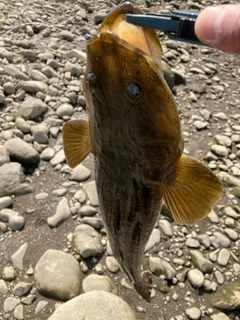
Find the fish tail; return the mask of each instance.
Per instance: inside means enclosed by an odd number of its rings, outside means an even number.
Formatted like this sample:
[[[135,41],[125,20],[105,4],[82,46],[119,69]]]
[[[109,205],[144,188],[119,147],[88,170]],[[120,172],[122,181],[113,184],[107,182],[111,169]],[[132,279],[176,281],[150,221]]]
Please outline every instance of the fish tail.
[[[175,221],[180,224],[192,224],[206,217],[213,208],[216,203],[221,197],[223,191],[223,187],[221,182],[212,171],[199,161],[189,157],[183,156],[177,163],[168,177],[162,182],[163,198]]]
[[[152,280],[152,273],[149,271],[145,271],[141,273],[142,281],[143,282],[138,282],[134,283],[135,290],[137,291],[140,296],[148,302],[151,303],[151,298]]]

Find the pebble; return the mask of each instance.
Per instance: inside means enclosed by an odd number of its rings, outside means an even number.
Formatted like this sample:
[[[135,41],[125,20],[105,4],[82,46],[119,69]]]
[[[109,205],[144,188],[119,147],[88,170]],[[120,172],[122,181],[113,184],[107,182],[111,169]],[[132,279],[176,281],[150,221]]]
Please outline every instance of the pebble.
[[[11,261],[12,261],[14,267],[20,270],[23,270],[24,268],[23,263],[23,259],[26,253],[28,246],[27,242],[25,242],[11,257]]]
[[[211,273],[213,269],[213,265],[211,261],[204,257],[201,252],[195,250],[191,250],[189,251],[191,258],[191,259],[195,267],[196,267],[201,271],[204,273]]]
[[[98,212],[96,208],[95,208],[91,206],[85,205],[81,207],[79,211],[79,213],[83,216],[92,216],[96,215],[97,211]]]
[[[104,250],[103,246],[101,242],[101,238],[99,234],[95,229],[90,226],[83,224],[78,226],[77,226],[74,232],[72,245],[75,252],[78,253],[84,258],[94,257],[101,254]]]
[[[117,293],[117,289],[115,285],[110,279],[109,277],[100,275],[93,274],[88,276],[83,280],[82,287],[84,293],[91,291],[97,290],[104,291],[116,294]]]
[[[93,181],[85,183],[83,187],[83,191],[87,194],[87,196],[90,201],[92,206],[99,206],[99,201],[97,193],[95,181]]]
[[[35,268],[34,272],[34,276],[36,283],[37,288],[40,294],[47,297],[61,301],[65,301],[71,299],[79,294],[80,294],[81,288],[82,273],[80,269],[79,264],[75,258],[71,255],[62,251],[58,250],[48,249],[43,255],[38,262]]]
[[[159,230],[155,228],[154,228],[146,245],[145,248],[144,252],[147,252],[148,251],[153,247],[160,242],[161,235]]]
[[[109,271],[113,273],[117,273],[120,269],[119,265],[117,261],[114,257],[109,256],[107,257],[106,258],[106,266]]]
[[[174,268],[165,260],[161,258],[151,257],[149,257],[149,266],[152,273],[158,276],[159,276],[163,275],[167,280],[171,280],[176,276],[176,272]]]
[[[196,269],[194,269],[190,270],[187,274],[187,277],[190,283],[193,287],[198,288],[202,287],[204,283],[204,276],[202,272],[200,270]]]
[[[186,314],[189,319],[194,320],[198,320],[201,316],[201,310],[195,307],[191,307],[191,308],[186,309]]]
[[[160,228],[166,236],[172,237],[173,233],[171,225],[168,220],[162,219],[160,219],[159,222],[159,226]]]
[[[224,266],[226,266],[228,263],[230,258],[230,254],[228,250],[224,248],[220,250],[219,253],[217,261],[219,265]]]
[[[13,311],[16,306],[20,304],[20,299],[12,297],[7,297],[4,302],[3,307],[3,311],[6,313]]]
[[[47,320],[69,320],[84,319],[84,318],[104,320],[104,319],[113,320],[137,320],[136,314],[126,302],[119,297],[111,293],[103,291],[90,291],[90,292],[82,294],[76,298],[72,299],[59,307]]]
[[[63,197],[59,202],[57,206],[56,211],[54,215],[48,218],[47,217],[47,222],[51,227],[55,228],[57,227],[69,218],[71,214],[67,198]]]
[[[71,173],[70,178],[70,180],[78,181],[82,181],[87,180],[90,176],[91,172],[86,167],[81,164],[79,164],[79,165],[75,167]]]

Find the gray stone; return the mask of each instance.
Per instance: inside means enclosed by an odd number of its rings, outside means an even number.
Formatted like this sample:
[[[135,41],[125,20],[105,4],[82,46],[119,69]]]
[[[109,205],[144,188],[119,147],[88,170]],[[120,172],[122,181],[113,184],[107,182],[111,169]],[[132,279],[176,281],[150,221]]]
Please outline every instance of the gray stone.
[[[146,245],[145,248],[144,252],[146,252],[152,248],[153,247],[160,242],[161,236],[160,231],[158,229],[154,228]]]
[[[95,214],[99,211],[95,210],[97,209],[91,206],[85,205],[86,206],[82,206],[79,211],[79,213],[83,216],[92,216],[97,215]]]
[[[226,266],[228,263],[230,258],[230,254],[228,250],[224,248],[220,250],[219,253],[217,261],[219,265],[224,266]]]
[[[225,157],[228,156],[229,152],[227,148],[226,147],[221,145],[214,144],[212,145],[211,146],[211,151],[217,155],[221,157]]]
[[[81,295],[69,301],[58,308],[47,320],[83,320],[87,318],[89,319],[108,320],[137,320],[137,317],[135,313],[127,303],[119,297],[111,293],[103,291],[91,291]]]
[[[240,281],[239,279],[237,280],[232,282],[228,284],[224,285],[220,288],[218,290],[213,296],[211,301],[213,306],[220,310],[224,311],[228,311],[235,310],[239,308],[240,308],[240,298],[239,293]]]
[[[75,37],[75,35],[70,32],[66,30],[64,30],[60,32],[60,37],[61,37],[66,40],[71,41],[73,41]]]
[[[95,206],[99,206],[99,201],[98,197],[97,192],[95,181],[90,181],[92,182],[88,182],[84,184],[83,189],[86,193],[91,203],[91,205]]]
[[[48,83],[48,77],[40,71],[38,70],[33,70],[31,73],[31,78],[34,80],[41,81],[45,83]]]
[[[157,276],[164,275],[165,279],[167,280],[171,280],[176,276],[176,272],[174,268],[165,260],[161,258],[151,257],[150,255],[149,260],[149,264],[151,272]]]
[[[174,87],[175,83],[175,78],[174,73],[171,68],[166,62],[162,60],[161,63],[162,70],[164,75],[164,78],[168,85],[171,90]]]
[[[9,224],[10,228],[14,231],[19,230],[23,228],[25,224],[25,220],[22,216],[16,215],[12,215],[14,216],[10,216],[9,220]]]
[[[72,171],[70,177],[71,180],[78,181],[82,181],[86,180],[90,177],[91,171],[81,164],[77,165]]]
[[[202,272],[200,270],[196,269],[192,269],[187,273],[187,277],[190,283],[193,287],[198,288],[202,287],[204,283],[204,276]]]
[[[78,226],[77,226],[74,232],[73,241],[73,248],[75,252],[80,254],[83,258],[87,258],[95,256],[101,254],[104,250],[103,246],[101,242],[101,238],[98,232],[93,228],[87,225],[83,224]]]
[[[87,216],[83,217],[82,222],[85,224],[87,224],[96,229],[100,229],[104,227],[104,225],[102,219],[94,217],[85,217]]]
[[[10,64],[13,60],[13,54],[3,47],[1,45],[0,50],[0,58],[4,59],[8,59],[7,60]]]
[[[7,150],[6,149],[3,145],[0,145],[0,166],[6,163],[9,163],[10,161],[9,155]]]
[[[162,220],[159,220],[159,226],[161,230],[162,230],[164,234],[170,237],[172,237],[173,234],[171,225],[169,221],[164,219],[160,219]]]
[[[117,293],[117,289],[114,283],[111,281],[109,277],[100,275],[92,274],[88,276],[83,280],[82,287],[84,293],[91,291],[97,290],[104,291],[116,294]]]
[[[41,159],[47,161],[51,160],[54,156],[55,155],[55,151],[54,148],[48,147],[45,149],[44,149],[40,156]]]
[[[9,75],[17,79],[24,80],[29,80],[29,77],[24,73],[19,70],[16,66],[12,65],[8,65],[4,67],[4,72]]]
[[[33,120],[38,118],[39,117],[44,115],[48,110],[48,106],[41,100],[37,98],[33,97],[29,97],[22,103],[21,107],[20,112],[23,118],[26,119]]]
[[[13,314],[16,320],[24,320],[24,312],[23,305],[21,304],[17,306],[14,310]]]
[[[230,320],[230,318],[224,313],[220,313],[222,312],[215,314],[214,314],[210,316],[211,320]]]
[[[196,250],[191,250],[189,251],[191,258],[191,259],[195,267],[196,267],[201,271],[204,273],[211,273],[213,269],[213,265],[212,262],[203,256],[202,253]]]
[[[200,244],[198,240],[197,239],[189,238],[186,240],[186,243],[187,247],[194,248],[199,248],[200,246]]]
[[[0,213],[0,219],[4,222],[8,222],[10,218],[10,217],[15,216],[19,216],[19,213],[18,212],[11,209],[5,208],[1,210]]]
[[[231,147],[232,143],[231,137],[230,139],[229,137],[222,135],[215,135],[214,138],[218,145],[219,144],[227,147]]]
[[[82,74],[82,70],[81,66],[77,64],[73,64],[68,61],[67,61],[65,65],[65,70],[66,72],[70,72],[72,76],[78,77]]]
[[[5,208],[7,208],[12,205],[12,198],[10,197],[1,197],[0,200],[0,210],[1,210]]]
[[[45,125],[39,124],[41,125],[36,125],[31,127],[31,131],[33,136],[34,141],[38,142],[40,144],[47,144],[48,142],[48,136],[49,130]]]
[[[71,299],[79,294],[80,294],[81,287],[82,273],[80,269],[79,264],[75,258],[71,255],[62,251],[49,249],[44,254],[40,259],[36,265],[34,275],[36,283],[37,288],[40,294],[47,297],[58,300],[65,301]]]
[[[15,122],[16,125],[18,129],[22,131],[22,132],[26,134],[26,133],[30,133],[31,129],[31,125],[30,127],[29,123],[26,122],[25,119],[18,117]]]
[[[16,93],[15,92],[15,86],[13,82],[9,81],[10,82],[5,82],[3,85],[3,89],[4,93],[8,95]]]
[[[11,297],[7,297],[4,302],[3,307],[3,311],[6,313],[13,311],[16,306],[20,304],[20,299],[15,298]]]
[[[71,214],[68,204],[68,202],[67,198],[63,197],[58,204],[55,214],[47,219],[47,223],[50,224],[48,225],[55,228],[58,227],[58,226],[69,218]]]
[[[46,200],[48,198],[49,194],[45,192],[43,192],[36,194],[35,197],[36,200]]]
[[[191,307],[191,308],[186,309],[185,314],[186,312],[187,317],[192,320],[198,320],[201,316],[201,310],[195,307]]]
[[[48,301],[40,300],[42,301],[39,301],[35,309],[35,315],[42,311],[48,304]]]
[[[42,70],[42,72],[46,77],[50,79],[51,78],[55,78],[53,77],[58,78],[59,76],[59,75],[53,68],[49,66],[45,66]]]
[[[224,208],[224,212],[227,216],[232,218],[235,219],[239,219],[240,215],[240,214],[235,211],[232,207],[227,206],[227,207]]]
[[[197,120],[195,121],[194,122],[194,127],[195,125],[196,129],[201,130],[207,128],[207,127],[209,124],[208,122],[204,121]]]
[[[23,169],[21,165],[19,163],[11,162],[12,163],[7,163],[0,166],[0,177],[1,175],[0,184],[0,196],[15,195],[25,194],[33,191],[32,187],[27,184],[28,183],[23,183],[25,179],[25,177],[23,173]]]
[[[15,279],[16,277],[16,272],[13,266],[6,266],[8,267],[4,267],[2,274],[3,279],[9,281],[11,281]]]
[[[87,198],[85,192],[81,189],[80,189],[74,194],[74,198],[80,202],[81,204],[85,203]],[[92,213],[93,216],[97,211],[96,210],[96,209],[90,206],[86,206],[90,208],[87,208],[83,209],[83,216],[86,209],[86,215],[88,215],[88,210],[93,211],[94,209],[95,213]],[[83,206],[82,208],[84,208]],[[91,213],[89,214],[91,215]]]
[[[40,160],[39,154],[38,154],[36,150],[27,143],[21,139],[17,138],[14,138],[7,140],[4,145],[8,152],[10,157],[11,158],[23,164],[32,165],[37,164]]]
[[[68,56],[70,57],[68,58],[72,58],[74,57],[81,60],[85,61],[86,59],[86,53],[82,51],[77,49],[74,49],[70,51]]]
[[[39,92],[47,93],[48,89],[48,85],[45,83],[41,81],[36,81],[32,80],[30,81],[22,81],[17,84],[16,89],[17,90],[21,89],[28,93],[35,94]]]
[[[214,232],[213,235],[214,236],[216,237],[221,247],[228,248],[231,244],[231,242],[229,238],[220,232]]]
[[[219,219],[215,211],[213,209],[208,215],[208,217],[212,223],[219,223]]]
[[[13,289],[13,293],[14,295],[19,297],[24,295],[29,292],[32,287],[32,284],[30,283],[23,282],[19,282]]]
[[[119,265],[116,259],[112,256],[108,256],[107,258],[106,256],[106,266],[109,271],[113,273],[117,273],[120,269]]]
[[[28,246],[27,242],[26,242],[11,256],[11,260],[12,262],[14,267],[20,270],[23,270],[24,268],[23,264],[23,260],[27,250]]]
[[[2,279],[0,279],[0,294],[3,295],[7,294],[8,290],[8,288],[5,281]]]
[[[56,166],[59,164],[60,164],[65,161],[65,154],[63,149],[59,150],[61,151],[56,152],[56,153],[52,159],[50,160],[50,164],[55,167]]]

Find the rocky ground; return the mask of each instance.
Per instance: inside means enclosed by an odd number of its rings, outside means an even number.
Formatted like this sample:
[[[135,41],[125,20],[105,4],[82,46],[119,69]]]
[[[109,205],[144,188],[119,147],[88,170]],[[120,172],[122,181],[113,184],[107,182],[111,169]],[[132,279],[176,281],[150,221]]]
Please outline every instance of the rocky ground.
[[[204,161],[224,182],[224,194],[221,200],[205,220],[193,226],[180,226],[175,224],[164,209],[146,248],[145,264],[154,274],[154,287],[151,305],[144,301],[134,291],[111,254],[99,209],[94,180],[94,163],[91,155],[73,171],[67,166],[62,147],[62,125],[69,119],[85,117],[85,103],[81,88],[85,65],[85,33],[95,34],[99,24],[106,15],[119,1],[86,1],[2,0],[0,6],[0,242],[0,319],[33,319],[37,320],[82,319],[108,319],[209,319],[220,320],[240,318],[240,241],[239,237],[240,197],[240,99],[240,57],[222,53],[212,49],[168,40],[164,33],[159,33],[164,51],[163,64],[168,81],[173,90],[179,110],[185,143],[185,153]],[[188,9],[199,10],[216,2],[211,0],[187,1],[172,0],[168,1],[136,1],[147,12],[168,12],[173,9]],[[32,21],[45,24],[20,25]],[[53,24],[59,28],[50,28],[47,24]],[[11,28],[16,25],[20,26],[8,33]],[[114,309],[114,316],[109,315]],[[102,290],[100,294],[94,290]]]

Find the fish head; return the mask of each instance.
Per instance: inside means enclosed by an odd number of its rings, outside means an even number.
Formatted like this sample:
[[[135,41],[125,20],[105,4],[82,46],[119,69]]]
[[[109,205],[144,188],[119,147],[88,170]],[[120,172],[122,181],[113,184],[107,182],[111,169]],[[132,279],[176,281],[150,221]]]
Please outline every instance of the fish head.
[[[83,82],[83,89],[89,113],[91,142],[94,156],[100,154],[101,144],[110,140],[119,141],[119,134],[125,135],[125,141],[134,135],[140,141],[135,141],[135,145],[128,143],[130,153],[138,145],[152,144],[156,140],[160,141],[163,136],[167,143],[171,140],[170,145],[174,144],[172,154],[176,157],[180,157],[183,148],[178,146],[181,139],[179,119],[173,96],[164,79],[161,67],[162,48],[157,35],[155,31],[130,24],[125,20],[125,13],[138,14],[144,13],[132,3],[127,1],[115,8],[104,20],[97,34],[90,39],[87,44],[87,61],[86,72]],[[156,148],[158,164],[161,160],[161,155],[165,154],[171,161],[171,157],[166,152]],[[147,153],[148,148],[144,147],[142,151],[138,149],[135,154]],[[131,120],[125,121],[126,117]],[[100,137],[104,135],[104,139]]]

